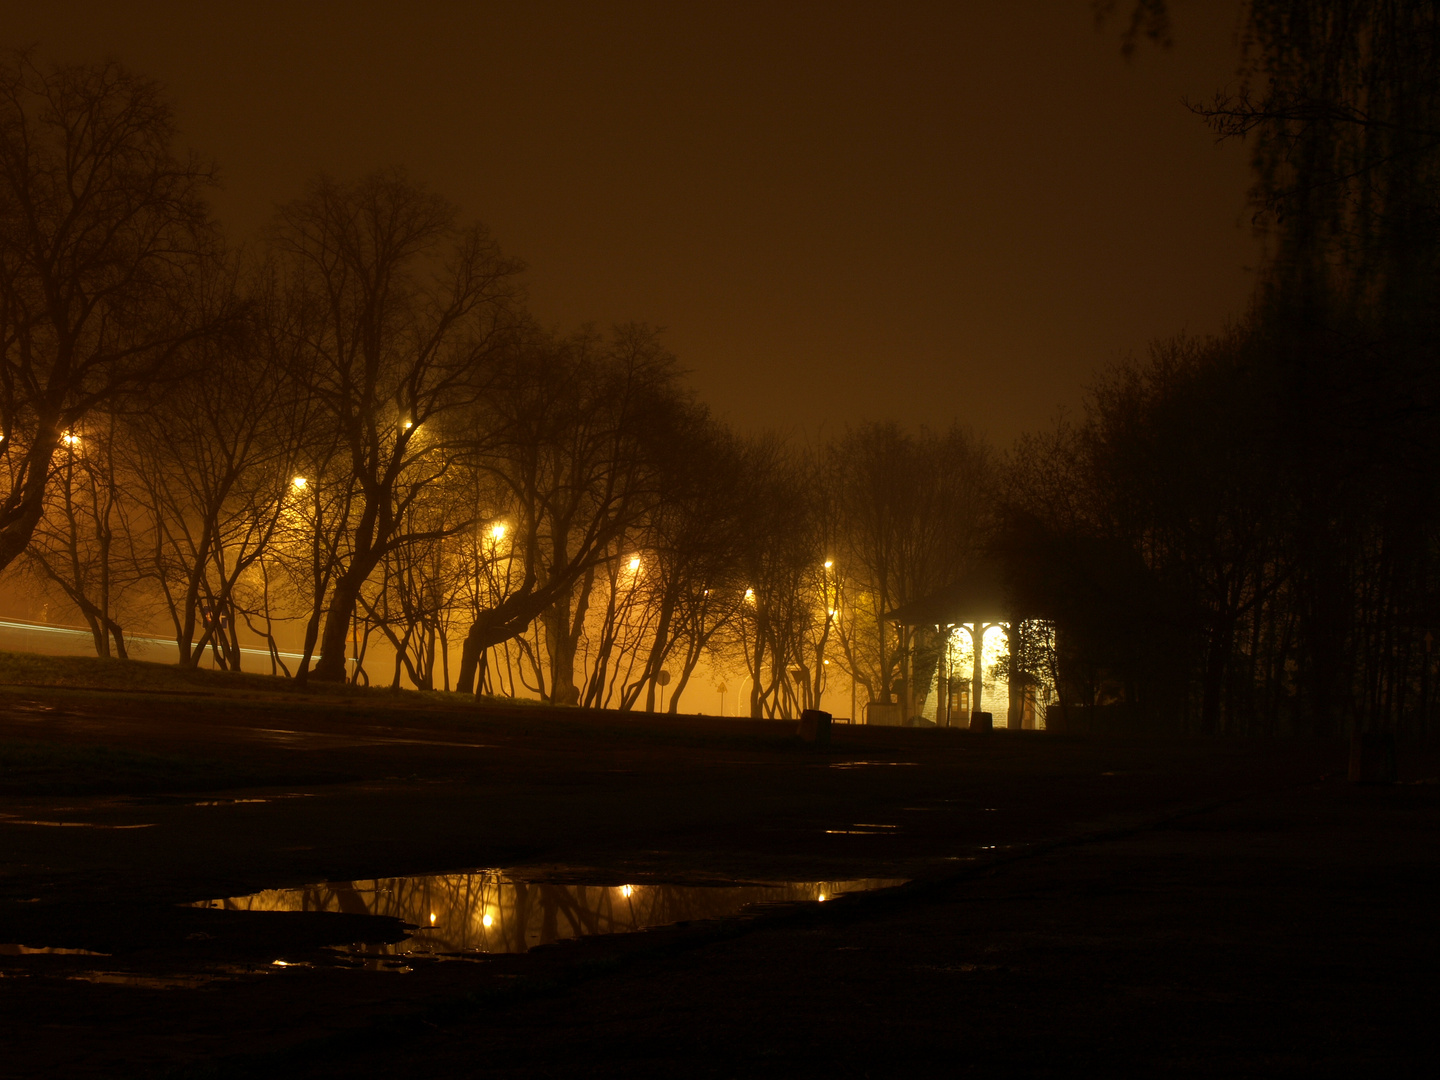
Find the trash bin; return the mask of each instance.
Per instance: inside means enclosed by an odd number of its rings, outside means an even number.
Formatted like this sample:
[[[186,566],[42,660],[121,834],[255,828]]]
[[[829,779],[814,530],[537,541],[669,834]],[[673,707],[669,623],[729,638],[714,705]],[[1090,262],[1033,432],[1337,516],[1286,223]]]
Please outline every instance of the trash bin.
[[[813,709],[807,709],[802,712],[797,734],[803,741],[812,743],[825,744],[829,742],[832,716],[829,712]]]

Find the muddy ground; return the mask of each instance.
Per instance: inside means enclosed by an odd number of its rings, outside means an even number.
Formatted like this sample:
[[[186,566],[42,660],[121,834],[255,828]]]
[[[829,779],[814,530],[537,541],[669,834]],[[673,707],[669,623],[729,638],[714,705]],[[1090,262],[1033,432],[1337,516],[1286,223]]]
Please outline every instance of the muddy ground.
[[[1440,767],[1432,753],[1401,752],[1401,784],[1369,787],[1345,783],[1339,743],[1174,742],[841,727],[826,749],[799,744],[790,725],[435,703],[410,695],[315,699],[283,694],[97,692],[0,687],[0,1076],[335,1076],[404,1070],[427,1076],[874,1076],[955,1073],[1056,1076],[1090,1072],[1190,1075],[1432,1075],[1436,1053],[1437,898],[1440,894]],[[403,939],[396,921],[356,915],[225,912],[182,905],[274,887],[489,867],[522,867],[533,877],[606,883],[910,879],[899,888],[476,960],[416,962],[403,974],[336,966],[332,946]]]

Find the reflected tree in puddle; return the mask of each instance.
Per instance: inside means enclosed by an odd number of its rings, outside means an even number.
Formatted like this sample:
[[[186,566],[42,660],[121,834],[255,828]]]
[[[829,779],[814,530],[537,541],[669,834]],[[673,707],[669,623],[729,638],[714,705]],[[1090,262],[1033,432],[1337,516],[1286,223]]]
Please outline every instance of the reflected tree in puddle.
[[[495,870],[462,873],[326,883],[297,889],[269,890],[242,897],[204,902],[200,906],[249,911],[336,912],[396,917],[419,928],[399,946],[366,946],[363,953],[378,956],[399,952],[441,954],[518,953],[540,945],[583,936],[630,932],[679,922],[732,916],[749,905],[826,900],[846,893],[900,885],[898,878],[731,886],[565,884],[529,881]]]

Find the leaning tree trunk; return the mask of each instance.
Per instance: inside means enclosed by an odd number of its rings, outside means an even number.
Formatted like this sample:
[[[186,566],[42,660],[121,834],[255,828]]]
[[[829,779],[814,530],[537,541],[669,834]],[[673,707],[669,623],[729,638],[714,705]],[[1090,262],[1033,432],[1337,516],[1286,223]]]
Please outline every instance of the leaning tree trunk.
[[[346,676],[347,648],[350,637],[350,630],[363,585],[378,562],[378,558],[357,560],[336,581],[320,641],[320,658],[313,670],[312,677],[322,681],[343,682]]]
[[[5,568],[25,551],[43,515],[47,480],[50,474],[50,463],[59,444],[58,426],[52,416],[39,417],[35,440],[26,456],[24,467],[24,481],[19,498],[6,505],[0,513],[0,571]]]

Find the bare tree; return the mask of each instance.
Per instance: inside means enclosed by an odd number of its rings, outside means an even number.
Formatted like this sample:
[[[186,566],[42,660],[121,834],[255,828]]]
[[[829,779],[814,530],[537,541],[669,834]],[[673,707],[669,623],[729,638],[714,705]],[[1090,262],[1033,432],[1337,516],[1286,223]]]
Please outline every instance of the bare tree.
[[[955,581],[980,553],[993,519],[991,454],[982,441],[958,425],[942,435],[924,431],[914,435],[889,422],[850,429],[826,449],[825,471],[835,535],[836,585],[845,595],[837,632],[847,671],[865,688],[870,700],[889,702],[898,689],[908,712],[914,712],[916,685],[928,685],[937,652],[926,650],[924,664],[913,664],[918,641],[913,628],[893,627],[888,614]]]
[[[409,544],[388,552],[382,563],[382,572],[360,596],[369,626],[380,630],[396,652],[391,686],[399,687],[402,671],[417,689],[433,690],[438,670],[444,688],[448,690],[448,645],[452,621],[459,612],[461,592],[465,590],[464,573],[468,568],[463,544],[472,530],[457,534],[449,523],[457,518],[472,519],[475,513],[472,502],[459,500],[438,485],[407,508],[406,530],[416,535],[429,533],[434,538]]]
[[[540,618],[551,700],[572,705],[580,700],[575,661],[590,602],[595,572],[608,561],[623,557],[616,542],[650,514],[662,498],[661,470],[656,465],[656,448],[670,443],[670,433],[686,414],[676,406],[683,399],[674,360],[649,328],[627,325],[605,341],[588,334],[562,342],[535,341],[506,376],[485,420],[489,445],[476,450],[475,466],[504,488],[504,515],[514,528],[507,541],[507,564],[518,577],[495,607],[476,612],[463,647],[458,690],[474,690],[479,662],[490,647],[518,637]]]
[[[346,647],[362,587],[387,554],[438,534],[408,530],[408,508],[449,471],[459,431],[451,420],[475,403],[494,377],[497,358],[512,346],[519,321],[516,278],[520,264],[503,256],[482,226],[456,227],[457,211],[444,200],[411,184],[399,173],[387,171],[347,185],[322,177],[300,200],[281,210],[273,245],[286,282],[306,308],[304,350],[293,370],[320,402],[341,449],[345,468],[315,481],[344,485],[345,513],[333,521],[336,532],[326,545],[336,560],[323,603],[325,607],[315,678],[338,681],[345,677]],[[306,676],[313,639],[308,640],[299,676]]]
[[[76,608],[90,630],[98,656],[127,658],[128,651],[121,619],[126,599],[134,601],[143,576],[128,550],[133,537],[144,532],[139,508],[123,499],[124,464],[118,446],[127,439],[131,429],[113,414],[92,413],[85,430],[64,432],[52,480],[47,488],[46,511],[33,535],[24,562],[38,574],[44,587],[58,588]]]
[[[114,64],[43,67],[27,52],[0,62],[0,430],[7,485],[0,497],[0,569],[23,552],[42,514],[54,456],[65,432],[79,429],[90,412],[152,387],[180,348],[209,330],[193,294],[217,245],[202,199],[212,175],[195,157],[176,154],[173,116],[156,85]]]
[[[738,562],[742,584],[734,600],[736,611],[719,646],[722,655],[739,656],[750,680],[750,716],[792,716],[802,700],[808,679],[804,645],[809,628],[827,617],[815,584],[825,557],[822,532],[817,523],[813,462],[773,435],[751,440],[744,453],[742,468],[745,516],[740,527],[742,545]]]
[[[279,534],[314,411],[314,400],[286,374],[285,358],[276,352],[262,322],[273,306],[262,296],[252,308],[252,318],[223,333],[190,344],[182,354],[188,372],[150,407],[143,423],[135,424],[128,455],[137,495],[146,501],[150,531],[147,568],[157,585],[171,619],[181,665],[195,666],[211,644],[226,667],[239,666],[237,588]]]
[[[660,673],[673,663],[679,671],[669,692],[669,712],[677,712],[679,701],[700,660],[727,622],[739,610],[732,600],[744,591],[740,566],[746,517],[741,448],[732,435],[721,426],[698,414],[685,427],[681,440],[665,458],[663,482],[664,498],[646,523],[641,585],[646,605],[655,612],[649,646],[637,678],[626,687],[619,705],[632,708],[643,691],[646,711],[654,711]]]

